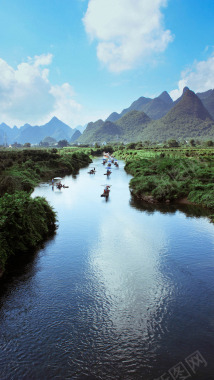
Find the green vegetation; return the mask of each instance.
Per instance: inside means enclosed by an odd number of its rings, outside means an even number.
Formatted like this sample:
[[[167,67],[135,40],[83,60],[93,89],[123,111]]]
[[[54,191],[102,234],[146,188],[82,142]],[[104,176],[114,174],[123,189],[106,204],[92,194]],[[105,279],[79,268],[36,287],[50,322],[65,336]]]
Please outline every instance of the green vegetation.
[[[44,180],[51,180],[52,177],[60,175],[61,176],[67,174],[76,174],[80,168],[88,165],[91,161],[89,157],[83,152],[76,149],[73,153],[69,152],[64,149],[60,150],[54,149],[47,150],[43,149],[29,149],[25,150],[11,150],[13,151],[4,150],[0,151],[0,193],[1,197],[5,192],[12,194],[16,191],[24,191],[31,192],[38,183]]]
[[[80,168],[88,165],[91,161],[90,157],[82,151],[76,149],[70,153],[64,149],[58,151],[57,149],[46,150],[38,149],[16,150],[9,151],[5,149],[0,152],[0,252],[0,276],[4,271],[7,260],[14,254],[19,254],[27,251],[32,248],[36,248],[46,237],[55,231],[56,227],[56,217],[55,213],[45,199],[39,197],[32,199],[30,194],[38,183],[44,180],[49,180],[56,175],[76,174]]]
[[[13,194],[5,194],[0,200],[0,273],[4,271],[6,262],[11,255],[18,254],[26,252],[30,249],[35,248],[48,236],[55,231],[56,216],[52,208],[50,207],[45,199],[40,197],[33,199],[25,192],[16,192]]]
[[[89,123],[87,127],[78,141],[82,143],[92,143],[96,142],[101,143],[105,141],[109,143],[121,141],[126,142],[134,142],[146,140],[153,142],[164,142],[170,139],[175,139],[179,141],[198,138],[202,140],[214,139],[214,120],[197,95],[193,92],[187,89],[179,101],[173,103],[169,96],[167,98],[167,93],[163,94],[159,97],[139,106],[132,104],[137,110],[130,107],[126,110],[125,114],[118,115],[119,119],[114,117],[110,120],[105,121],[99,120],[94,123]]]
[[[119,158],[125,159],[126,163],[125,170],[134,177],[130,182],[131,193],[137,198],[145,200],[152,203],[161,202],[175,202],[185,198],[190,202],[207,207],[211,210],[210,215],[214,210],[214,153],[213,149],[199,149],[195,148],[189,149],[174,148],[176,149],[158,148],[148,149],[121,149],[114,153]]]

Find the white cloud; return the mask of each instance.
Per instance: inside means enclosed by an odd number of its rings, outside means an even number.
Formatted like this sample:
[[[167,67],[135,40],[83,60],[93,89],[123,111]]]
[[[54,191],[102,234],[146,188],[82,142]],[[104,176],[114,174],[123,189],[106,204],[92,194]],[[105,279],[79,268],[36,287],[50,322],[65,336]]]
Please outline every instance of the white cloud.
[[[59,86],[52,86],[50,92],[53,96],[55,99],[54,109],[49,117],[53,117],[55,114],[61,120],[62,120],[67,123],[72,122],[73,127],[74,120],[78,120],[81,109],[82,111],[82,106],[76,102],[73,98],[74,94],[75,96],[73,89],[69,83],[64,83],[63,85]]]
[[[119,72],[130,69],[141,59],[142,60],[154,53],[163,52],[172,38],[171,32],[164,29],[163,22],[163,16],[161,12],[161,8],[167,5],[167,0],[154,0],[150,1],[146,0],[89,0],[88,8],[83,21],[87,33],[92,41],[98,40],[97,51],[98,59],[113,72]]]
[[[196,62],[190,67],[181,73],[181,78],[178,83],[178,88],[171,91],[170,95],[174,101],[176,99],[182,95],[183,89],[186,86],[195,92],[203,92],[214,88],[214,56],[210,56],[207,60]]]
[[[51,116],[56,116],[68,124],[74,127],[75,123],[79,124],[81,106],[74,100],[74,92],[70,84],[66,83],[60,85],[52,85],[48,78],[49,70],[46,66],[52,63],[53,56],[51,54],[43,55],[32,58],[29,57],[27,61],[18,65],[16,69],[12,68],[7,62],[0,58],[0,123],[4,122],[11,126],[15,125],[20,126],[27,122],[34,125],[44,123],[50,120]]]
[[[37,67],[41,65],[43,66],[44,65],[48,65],[52,63],[52,61],[53,55],[49,53],[47,54],[43,54],[39,56],[35,56],[33,62],[34,60],[34,65]]]

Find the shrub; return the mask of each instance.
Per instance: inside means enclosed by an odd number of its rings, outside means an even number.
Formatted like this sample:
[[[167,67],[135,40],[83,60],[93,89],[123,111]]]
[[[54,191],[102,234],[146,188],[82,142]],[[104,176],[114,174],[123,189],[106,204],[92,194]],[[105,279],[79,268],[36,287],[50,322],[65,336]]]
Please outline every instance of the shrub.
[[[51,206],[48,205],[47,201],[43,198],[38,197],[34,199],[24,192],[15,192],[13,195],[5,194],[0,200],[0,269],[4,270],[7,259],[13,254],[17,254],[21,252],[26,252],[31,248],[35,248],[39,243],[43,241],[46,236],[54,231],[56,227],[56,215]]]

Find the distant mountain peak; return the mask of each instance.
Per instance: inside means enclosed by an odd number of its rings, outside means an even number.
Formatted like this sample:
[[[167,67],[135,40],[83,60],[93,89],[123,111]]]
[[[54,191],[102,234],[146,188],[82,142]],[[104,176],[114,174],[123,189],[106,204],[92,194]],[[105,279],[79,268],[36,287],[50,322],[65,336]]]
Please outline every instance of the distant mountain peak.
[[[3,122],[3,123],[0,124],[0,127],[4,128],[5,126],[6,128],[9,127],[10,129],[10,126],[9,126]]]
[[[55,121],[62,121],[60,120],[55,116],[51,118],[53,119],[50,120],[50,122]]]
[[[209,113],[205,107],[204,106],[202,102],[195,93],[187,88],[186,88],[184,93],[180,99],[180,100],[168,113],[165,117],[166,118],[172,117],[174,119],[178,117],[188,118],[195,118],[203,120],[209,119],[211,120],[212,119]]]
[[[167,91],[163,91],[158,97],[158,99],[162,99],[161,100],[168,104],[172,104],[173,102],[172,98],[170,96]]]
[[[183,95],[186,91],[190,90],[188,91],[191,91],[186,85],[183,89]]]
[[[51,120],[41,127],[45,127],[48,128],[46,127],[60,128],[65,127],[71,129],[72,129],[71,127],[59,119],[55,116],[51,119]]]
[[[109,121],[114,122],[120,118],[120,115],[116,112],[112,112],[114,113],[111,113],[107,119],[104,121]]]
[[[180,101],[185,93],[185,92],[189,90],[190,92],[190,90],[186,85],[183,89],[182,95],[174,101],[174,105],[175,105],[180,102]]]

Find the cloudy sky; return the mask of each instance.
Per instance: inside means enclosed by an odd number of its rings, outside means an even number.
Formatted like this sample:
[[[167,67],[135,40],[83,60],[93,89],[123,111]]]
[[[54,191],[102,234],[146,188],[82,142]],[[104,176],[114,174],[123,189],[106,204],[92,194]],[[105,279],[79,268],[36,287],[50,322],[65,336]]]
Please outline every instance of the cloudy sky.
[[[105,119],[113,111],[119,112],[141,96],[155,97],[165,90],[175,99],[181,94],[183,87],[187,86],[195,92],[202,92],[214,87],[214,0],[208,0],[29,0],[0,0],[0,125],[3,121],[10,126],[27,124],[38,125],[47,123],[54,115],[73,128],[101,118]]]

